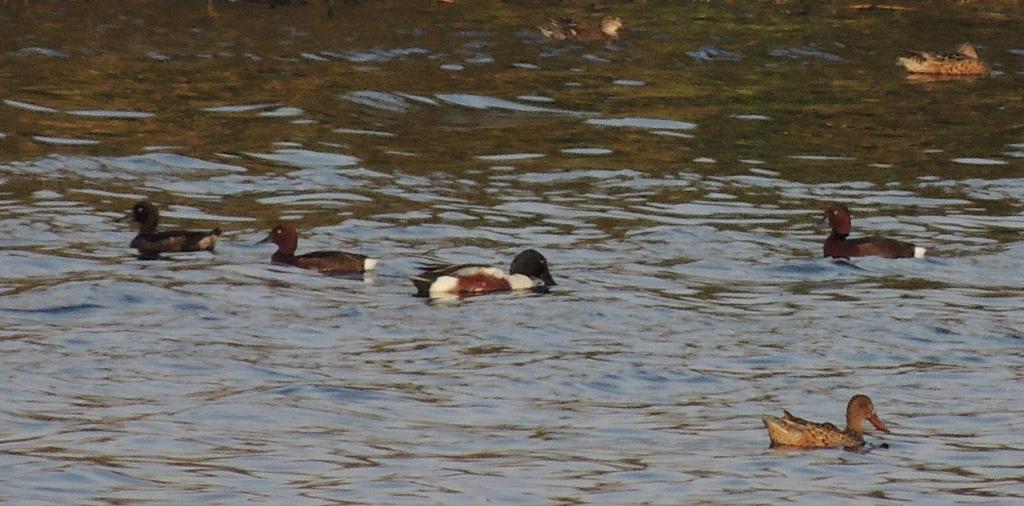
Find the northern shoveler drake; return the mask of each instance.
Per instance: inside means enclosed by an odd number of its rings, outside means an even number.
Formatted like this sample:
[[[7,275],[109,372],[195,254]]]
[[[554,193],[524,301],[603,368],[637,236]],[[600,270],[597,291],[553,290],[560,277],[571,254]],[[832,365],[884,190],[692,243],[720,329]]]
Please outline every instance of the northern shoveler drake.
[[[294,226],[288,223],[280,223],[274,227],[260,243],[272,242],[278,246],[277,251],[270,257],[273,263],[290,265],[329,274],[360,273],[373,270],[379,261],[363,255],[338,251],[316,251],[299,255],[295,255],[298,239],[298,231]]]
[[[825,218],[831,227],[832,233],[825,239],[823,250],[825,257],[840,258],[846,258],[866,256],[877,256],[889,258],[924,258],[926,249],[909,243],[883,237],[875,236],[852,239],[847,238],[851,231],[851,217],[850,212],[846,206],[837,203],[829,206],[825,211]]]
[[[935,74],[957,76],[972,76],[987,75],[991,72],[989,66],[981,60],[973,46],[969,43],[964,43],[953,53],[910,52],[905,56],[898,58],[898,63],[907,69],[909,73],[926,74]]]
[[[620,37],[618,32],[623,26],[620,18],[616,16],[606,15],[597,24],[591,23],[579,23],[569,18],[551,18],[538,28],[545,37],[557,40],[572,40],[593,42],[597,41],[616,40]]]
[[[824,448],[839,447],[854,448],[864,445],[862,421],[867,420],[877,429],[883,432],[890,432],[877,414],[869,397],[858,393],[850,399],[846,412],[846,428],[841,430],[831,423],[815,423],[794,416],[784,409],[782,418],[763,415],[762,420],[768,431],[772,447],[782,446],[804,448]]]
[[[508,276],[499,268],[478,264],[449,265],[445,264],[429,265],[419,274],[410,278],[418,290],[417,296],[469,295],[508,290],[520,290],[557,285],[550,274],[546,258],[536,250],[528,249],[517,255],[512,262]]]
[[[131,247],[137,249],[142,257],[152,258],[162,253],[203,251],[201,250],[213,251],[222,232],[219,227],[209,231],[196,231],[176,230],[156,232],[159,219],[159,213],[155,205],[148,201],[140,201],[133,206],[131,210],[123,219],[138,227],[138,233],[130,243]]]

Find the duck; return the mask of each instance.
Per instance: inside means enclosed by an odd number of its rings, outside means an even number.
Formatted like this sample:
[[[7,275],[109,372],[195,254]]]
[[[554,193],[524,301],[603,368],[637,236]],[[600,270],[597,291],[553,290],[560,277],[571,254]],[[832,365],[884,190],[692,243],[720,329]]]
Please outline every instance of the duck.
[[[409,277],[417,289],[417,296],[430,297],[453,295],[470,295],[501,291],[534,289],[557,285],[549,271],[548,262],[542,254],[533,249],[528,249],[518,254],[513,260],[507,276],[501,269],[481,264],[462,264],[458,265],[442,264],[426,265],[424,270],[417,275]]]
[[[623,26],[620,18],[616,16],[606,15],[597,23],[589,23],[585,24],[579,23],[569,18],[562,17],[558,18],[551,18],[538,27],[541,32],[545,37],[556,40],[571,40],[592,42],[614,40],[620,39],[618,32]]]
[[[138,227],[138,233],[130,243],[130,247],[137,249],[142,257],[151,258],[162,253],[168,253],[202,251],[214,251],[218,238],[222,232],[220,228],[215,228],[209,231],[172,230],[159,232],[156,231],[159,219],[159,211],[153,203],[144,200],[136,203],[123,219]]]
[[[856,448],[864,445],[862,421],[867,419],[877,430],[888,433],[888,429],[884,423],[877,415],[871,399],[863,394],[856,394],[849,401],[846,412],[846,428],[841,430],[832,423],[816,423],[799,418],[784,409],[782,418],[763,415],[762,420],[768,431],[772,447],[784,446],[809,449],[842,447],[847,448]]]
[[[910,52],[905,56],[898,58],[898,63],[906,68],[908,72],[915,74],[934,74],[956,76],[976,76],[987,75],[991,72],[989,66],[981,60],[972,44],[963,42],[954,53],[947,53]]]
[[[361,273],[375,269],[378,263],[377,259],[370,258],[364,255],[339,251],[315,251],[299,255],[295,255],[298,239],[298,231],[295,226],[289,223],[278,223],[260,243],[272,242],[277,245],[278,249],[271,257],[271,261],[276,264],[284,264],[328,274],[338,274]]]
[[[828,222],[832,231],[825,241],[823,248],[824,256],[834,258],[845,258],[869,256],[876,256],[888,258],[924,258],[927,249],[913,244],[879,236],[873,236],[854,239],[848,239],[851,229],[851,217],[849,209],[845,205],[836,203],[830,205],[825,211],[825,218]]]

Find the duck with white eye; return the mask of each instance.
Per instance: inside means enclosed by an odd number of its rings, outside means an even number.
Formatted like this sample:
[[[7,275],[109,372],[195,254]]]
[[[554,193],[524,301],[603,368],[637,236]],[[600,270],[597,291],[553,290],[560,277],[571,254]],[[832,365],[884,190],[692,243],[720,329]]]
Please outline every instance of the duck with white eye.
[[[515,256],[508,274],[498,268],[479,264],[466,264],[454,265],[442,264],[426,265],[423,271],[410,278],[417,289],[417,296],[470,295],[500,291],[533,289],[556,285],[550,273],[546,258],[536,250],[528,249]]]
[[[359,254],[337,251],[314,251],[299,255],[295,255],[298,239],[298,231],[291,223],[280,223],[274,227],[266,237],[259,243],[272,242],[278,246],[278,250],[271,256],[271,263],[289,265],[328,274],[348,274],[368,272],[376,268],[378,260]]]
[[[913,244],[881,236],[870,236],[850,239],[852,220],[850,210],[844,204],[834,203],[825,210],[824,219],[829,225],[832,231],[825,241],[823,247],[824,257],[843,258],[874,256],[889,258],[924,258],[927,249]]]

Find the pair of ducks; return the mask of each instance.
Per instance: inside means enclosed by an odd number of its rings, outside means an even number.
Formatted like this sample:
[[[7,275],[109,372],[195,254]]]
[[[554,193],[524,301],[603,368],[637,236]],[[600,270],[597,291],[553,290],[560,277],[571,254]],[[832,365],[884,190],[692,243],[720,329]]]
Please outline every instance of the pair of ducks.
[[[619,39],[619,31],[623,25],[621,19],[616,16],[606,15],[598,23],[577,22],[569,18],[562,17],[549,19],[538,28],[545,37],[555,40],[567,40],[587,42],[594,42],[615,40]]]
[[[527,249],[515,257],[507,275],[500,269],[480,264],[426,264],[423,271],[410,278],[417,289],[417,296],[468,295],[507,290],[522,290],[540,288],[556,285],[550,273],[546,258],[536,250]],[[138,226],[139,232],[129,245],[138,250],[142,259],[155,259],[162,253],[204,251],[213,251],[222,232],[219,228],[208,231],[196,231],[176,230],[157,232],[159,213],[155,205],[146,200],[135,204],[125,219]],[[279,247],[271,258],[273,263],[290,265],[329,274],[354,274],[373,270],[379,261],[363,255],[338,251],[317,251],[296,255],[298,232],[292,224],[280,223],[274,227],[261,243],[272,242]]]
[[[950,76],[981,76],[990,74],[990,67],[980,59],[973,45],[969,43],[962,43],[954,53],[910,52],[896,61],[912,74],[926,74]],[[538,27],[545,37],[555,40],[569,40],[589,42],[619,40],[619,31],[623,26],[620,17],[606,15],[597,23],[580,23],[568,18],[551,18]]]

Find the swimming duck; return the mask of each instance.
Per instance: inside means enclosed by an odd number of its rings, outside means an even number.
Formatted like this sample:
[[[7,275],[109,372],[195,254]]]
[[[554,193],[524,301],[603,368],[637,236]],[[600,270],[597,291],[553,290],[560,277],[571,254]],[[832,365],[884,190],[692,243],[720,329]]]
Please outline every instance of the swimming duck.
[[[846,412],[846,429],[841,430],[831,423],[815,423],[794,416],[784,409],[782,418],[763,415],[762,420],[768,431],[772,447],[783,446],[803,448],[822,448],[839,447],[853,448],[864,445],[862,421],[867,420],[877,429],[883,432],[890,432],[877,414],[869,397],[858,393],[850,399]]]
[[[909,73],[952,75],[988,75],[990,71],[989,66],[981,60],[973,46],[969,43],[964,43],[953,53],[910,52],[906,56],[898,58],[898,63],[905,67]]]
[[[157,225],[159,220],[159,213],[155,205],[148,201],[140,201],[134,205],[124,219],[137,226],[139,231],[135,238],[131,241],[130,246],[138,250],[143,257],[153,257],[161,253],[202,251],[203,250],[213,251],[222,232],[219,227],[209,231],[194,231],[176,230],[156,232]]]
[[[926,249],[909,243],[878,236],[873,236],[854,239],[847,238],[851,231],[851,219],[850,212],[846,206],[837,203],[829,206],[825,211],[825,218],[831,226],[832,232],[825,240],[823,249],[825,257],[840,258],[846,258],[866,256],[877,256],[889,258],[924,258]]]
[[[357,254],[338,251],[316,251],[299,255],[295,255],[298,239],[298,231],[294,226],[288,223],[280,223],[274,227],[260,243],[272,242],[278,246],[277,251],[271,256],[271,262],[279,264],[285,264],[329,274],[360,273],[374,269],[379,261]]]
[[[569,18],[551,18],[538,28],[545,37],[557,40],[572,40],[592,42],[596,41],[617,40],[619,36],[618,32],[622,27],[621,19],[617,16],[605,15],[598,24],[580,24]]]
[[[508,290],[521,290],[556,285],[549,271],[547,259],[535,250],[529,249],[520,253],[513,259],[508,275],[498,268],[480,264],[449,265],[445,264],[429,265],[419,274],[410,278],[418,290],[417,296],[466,295]]]

